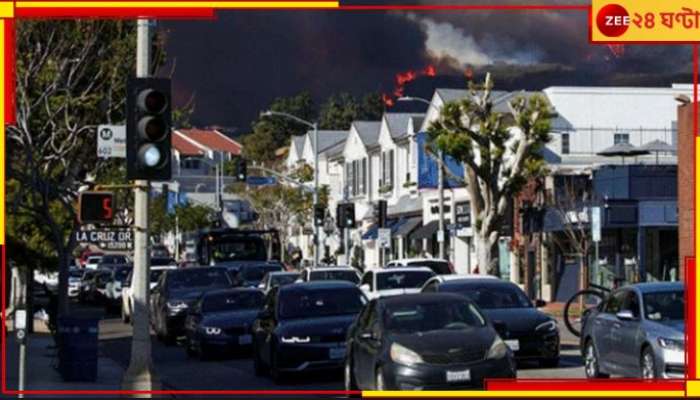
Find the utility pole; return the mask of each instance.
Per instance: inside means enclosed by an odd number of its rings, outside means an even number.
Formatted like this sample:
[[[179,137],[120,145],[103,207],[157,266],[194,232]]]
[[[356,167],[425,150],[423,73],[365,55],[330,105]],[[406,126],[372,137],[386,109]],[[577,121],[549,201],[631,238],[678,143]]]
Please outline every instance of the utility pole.
[[[439,201],[438,199],[439,207],[438,239],[439,249],[439,259],[445,259],[445,241],[446,239],[444,221],[444,187],[443,152],[442,150],[438,152],[439,161],[438,166],[438,189]]]
[[[149,280],[150,272],[148,248],[148,224],[149,180],[135,180],[134,227],[134,263],[132,283],[132,293],[134,300],[134,307],[132,315],[133,329],[130,364],[123,379],[122,385],[125,390],[137,390],[150,391],[160,389],[160,384],[152,365],[152,356],[149,323]],[[148,77],[149,73],[151,56],[151,41],[149,20],[140,18],[137,22],[137,44],[136,77]]]
[[[319,203],[319,152],[318,129],[318,124],[313,122],[314,140],[314,187],[313,204],[314,210]],[[314,267],[318,267],[320,256],[319,252],[320,246],[320,228],[314,223]]]

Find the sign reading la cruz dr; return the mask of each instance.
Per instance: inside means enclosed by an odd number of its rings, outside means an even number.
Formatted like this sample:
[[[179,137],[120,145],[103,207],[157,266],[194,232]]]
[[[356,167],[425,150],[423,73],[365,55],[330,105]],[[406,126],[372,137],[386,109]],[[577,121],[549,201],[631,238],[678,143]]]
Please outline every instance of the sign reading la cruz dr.
[[[590,38],[592,42],[605,43],[628,43],[676,42],[680,43],[700,42],[700,3],[696,0],[675,0],[653,1],[627,0],[593,0],[591,9]]]

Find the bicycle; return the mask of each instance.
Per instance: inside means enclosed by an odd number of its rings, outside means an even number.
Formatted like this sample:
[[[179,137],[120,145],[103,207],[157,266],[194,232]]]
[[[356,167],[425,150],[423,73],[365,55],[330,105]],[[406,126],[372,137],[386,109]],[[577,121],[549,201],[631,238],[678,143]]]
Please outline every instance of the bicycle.
[[[567,328],[575,337],[580,337],[581,333],[581,327],[583,322],[592,309],[597,308],[602,302],[606,300],[607,296],[622,283],[622,279],[615,279],[613,283],[613,289],[609,288],[589,282],[588,288],[576,292],[567,302],[564,309],[564,321]]]

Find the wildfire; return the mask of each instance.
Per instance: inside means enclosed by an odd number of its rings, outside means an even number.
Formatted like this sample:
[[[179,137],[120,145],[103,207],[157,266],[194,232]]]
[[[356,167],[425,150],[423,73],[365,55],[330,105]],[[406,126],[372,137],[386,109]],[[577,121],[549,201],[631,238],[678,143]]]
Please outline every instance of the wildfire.
[[[436,69],[433,65],[429,65],[421,70],[409,70],[404,72],[400,72],[395,75],[395,88],[391,94],[382,94],[382,100],[386,107],[393,107],[396,103],[396,99],[404,96],[405,90],[405,85],[413,81],[422,76],[432,77],[436,76]]]
[[[464,72],[465,78],[469,81],[473,80],[474,71],[473,70],[470,66],[466,68]]]

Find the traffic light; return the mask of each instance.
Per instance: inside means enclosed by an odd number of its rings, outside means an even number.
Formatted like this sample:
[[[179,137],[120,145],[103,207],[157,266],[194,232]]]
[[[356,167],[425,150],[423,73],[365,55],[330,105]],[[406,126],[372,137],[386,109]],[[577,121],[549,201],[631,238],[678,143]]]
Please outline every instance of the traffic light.
[[[378,228],[382,228],[386,227],[387,211],[387,201],[385,200],[379,200],[377,203],[377,212],[376,212],[378,223]]]
[[[317,204],[319,205],[314,206],[314,225],[319,227],[324,226],[325,223],[326,209],[323,205]]]
[[[236,167],[236,171],[237,175],[236,177],[239,182],[245,182],[247,179],[247,160],[242,157],[238,159]]]
[[[339,229],[350,228],[356,228],[355,214],[354,203],[346,203],[344,204],[338,204],[336,212],[337,221],[337,225]]]
[[[131,180],[141,179],[146,180],[170,180],[172,172],[171,165],[171,84],[169,79],[155,78],[131,78],[127,86],[127,178]]]
[[[114,214],[114,197],[112,192],[81,192],[79,199],[79,221],[82,223],[108,223],[112,222]]]

